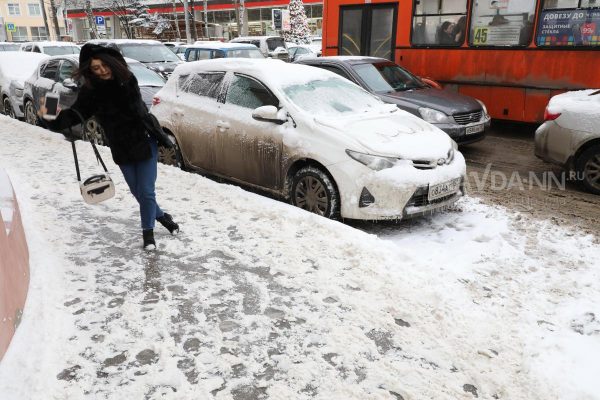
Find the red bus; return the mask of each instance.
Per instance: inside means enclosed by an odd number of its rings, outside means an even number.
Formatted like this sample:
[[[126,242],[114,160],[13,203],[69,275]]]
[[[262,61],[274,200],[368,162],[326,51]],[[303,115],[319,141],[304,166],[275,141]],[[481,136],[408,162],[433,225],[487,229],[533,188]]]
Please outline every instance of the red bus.
[[[362,55],[382,57],[392,60],[420,76],[430,78],[440,83],[446,88],[478,98],[485,103],[491,116],[497,119],[528,122],[543,122],[544,110],[551,96],[565,91],[600,87],[600,0],[325,0],[323,24],[323,55]]]

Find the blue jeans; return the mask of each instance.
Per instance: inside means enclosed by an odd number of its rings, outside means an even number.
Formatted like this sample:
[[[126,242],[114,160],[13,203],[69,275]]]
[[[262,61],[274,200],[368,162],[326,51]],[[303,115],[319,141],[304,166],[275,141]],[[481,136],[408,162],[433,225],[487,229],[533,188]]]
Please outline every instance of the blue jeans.
[[[119,166],[130,189],[140,206],[141,226],[143,230],[153,229],[155,224],[155,219],[161,217],[165,214],[158,205],[156,201],[155,188],[155,184],[157,176],[157,165],[158,153],[156,141],[150,139],[151,145],[152,155],[150,159],[140,162],[119,165]]]

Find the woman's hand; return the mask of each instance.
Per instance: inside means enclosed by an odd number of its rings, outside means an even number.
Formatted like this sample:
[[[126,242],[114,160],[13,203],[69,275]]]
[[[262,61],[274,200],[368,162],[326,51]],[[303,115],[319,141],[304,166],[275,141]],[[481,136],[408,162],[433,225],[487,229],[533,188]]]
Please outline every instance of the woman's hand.
[[[37,114],[39,118],[44,118],[47,113],[47,109],[45,106],[45,97],[41,97],[39,101],[39,106]],[[61,110],[58,106],[56,115],[57,117]]]

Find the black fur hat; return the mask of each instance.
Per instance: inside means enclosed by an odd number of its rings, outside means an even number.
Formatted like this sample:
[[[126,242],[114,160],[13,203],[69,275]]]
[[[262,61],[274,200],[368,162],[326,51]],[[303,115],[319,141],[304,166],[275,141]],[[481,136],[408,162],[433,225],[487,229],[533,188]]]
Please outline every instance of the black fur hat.
[[[111,48],[91,43],[86,43],[81,49],[79,57],[79,66],[88,61],[96,55],[102,53],[112,56],[117,59],[125,65],[126,65],[126,61],[122,55],[118,50]]]

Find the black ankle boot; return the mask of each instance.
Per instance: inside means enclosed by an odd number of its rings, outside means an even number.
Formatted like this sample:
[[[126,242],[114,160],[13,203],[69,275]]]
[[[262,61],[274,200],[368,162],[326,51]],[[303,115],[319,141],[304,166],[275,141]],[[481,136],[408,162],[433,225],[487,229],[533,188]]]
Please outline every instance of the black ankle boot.
[[[154,239],[153,230],[154,229],[150,229],[146,230],[143,230],[143,245],[145,250],[155,250],[156,248],[156,244]]]
[[[169,213],[164,213],[162,217],[158,218],[157,217],[157,221],[163,225],[172,235],[177,235],[179,232],[179,225],[173,221],[172,217]]]

